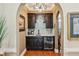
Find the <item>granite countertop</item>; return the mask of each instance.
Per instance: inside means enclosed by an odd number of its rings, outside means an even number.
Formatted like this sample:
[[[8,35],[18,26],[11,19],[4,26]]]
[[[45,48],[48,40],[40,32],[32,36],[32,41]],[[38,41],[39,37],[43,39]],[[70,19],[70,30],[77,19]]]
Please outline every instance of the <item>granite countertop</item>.
[[[56,36],[54,35],[38,35],[41,36]],[[25,35],[28,36],[39,36],[37,35]]]

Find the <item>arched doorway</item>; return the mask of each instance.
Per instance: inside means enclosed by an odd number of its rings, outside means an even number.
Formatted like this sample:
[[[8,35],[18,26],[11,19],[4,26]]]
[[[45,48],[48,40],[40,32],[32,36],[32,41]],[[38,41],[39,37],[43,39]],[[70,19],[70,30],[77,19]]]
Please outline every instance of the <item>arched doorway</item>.
[[[53,17],[54,21],[53,19],[54,23],[55,32],[54,30],[56,39],[55,41],[55,45],[56,47],[54,48],[57,48],[59,52],[63,54],[63,49],[64,51],[63,46],[64,36],[64,32],[62,31],[64,31],[63,27],[64,29],[63,24],[63,12],[61,6],[59,4],[55,4],[55,6],[53,10],[51,11],[54,13]],[[26,45],[25,40],[26,42],[25,37],[26,34],[24,33],[26,32],[28,27],[27,27],[28,25],[27,19],[28,21],[27,16],[28,11],[29,12],[27,7],[24,7],[25,4],[20,4],[19,8],[18,9],[17,18],[18,20],[21,19],[25,19],[25,21],[24,25],[26,25],[27,25],[27,26],[25,26],[25,31],[24,29],[21,33],[19,30],[20,29],[19,24],[20,26],[19,21],[17,21],[17,30],[18,28],[17,33],[18,38],[17,36],[18,39],[17,42],[17,48],[18,46],[17,52],[18,50],[18,54],[19,56],[25,47],[26,49],[25,43]],[[58,16],[61,15],[61,22],[62,20],[61,25],[62,25],[61,30],[61,40],[58,41],[58,34],[59,36],[58,31],[58,27],[59,29],[58,24],[59,23],[58,20],[59,19]],[[61,47],[59,47],[59,44],[61,44]],[[35,13],[37,13],[36,11]],[[45,12],[44,11],[44,13],[45,13]]]
[[[23,3],[21,4],[20,5],[17,12],[17,19],[16,24],[17,22],[16,26],[17,24],[17,55],[21,55],[22,51],[25,49],[26,51],[25,47],[26,49],[25,43],[26,45],[25,35],[25,31],[26,29],[24,28],[28,28],[24,25],[27,25],[27,20],[26,22],[27,18],[27,11],[28,11],[26,7],[23,6],[26,4]],[[22,25],[21,22],[20,21],[22,21]],[[21,25],[23,26],[20,26]]]
[[[55,14],[55,21],[56,19],[55,24],[55,32],[56,36],[55,36],[57,40],[54,42],[58,42],[55,44],[59,46],[55,47],[57,48],[59,53],[61,53],[62,56],[64,53],[64,24],[63,15],[63,11],[60,5],[58,4],[56,4],[56,9],[57,7]]]

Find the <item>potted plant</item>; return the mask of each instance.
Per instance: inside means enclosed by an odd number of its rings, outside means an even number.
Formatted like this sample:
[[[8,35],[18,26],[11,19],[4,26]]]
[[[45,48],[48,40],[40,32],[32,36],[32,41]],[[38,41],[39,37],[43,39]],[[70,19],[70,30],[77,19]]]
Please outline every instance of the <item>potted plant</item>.
[[[7,29],[5,25],[6,25],[6,22],[4,17],[0,17],[0,52],[1,50],[1,46],[2,40],[4,40],[6,36],[6,31]]]

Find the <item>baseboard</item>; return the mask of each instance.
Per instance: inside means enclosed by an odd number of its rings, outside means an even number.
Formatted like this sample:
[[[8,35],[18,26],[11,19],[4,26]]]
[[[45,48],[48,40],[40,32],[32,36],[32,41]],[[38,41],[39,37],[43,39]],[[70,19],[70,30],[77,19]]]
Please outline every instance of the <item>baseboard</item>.
[[[24,56],[24,55],[26,52],[26,50],[27,52],[26,47],[21,54],[20,56]]]
[[[58,53],[58,49],[55,49],[55,52]]]
[[[64,51],[64,55],[67,56],[79,56],[79,48],[65,48]]]
[[[59,53],[58,49],[55,49],[55,53]],[[59,51],[62,53],[62,50]]]
[[[14,48],[2,48],[2,52],[3,51],[7,53],[16,53],[16,49]]]
[[[17,54],[17,52],[15,48],[1,48],[1,52],[2,50],[5,54],[5,56],[16,56]]]
[[[67,52],[79,52],[79,48],[65,48],[64,51]]]
[[[67,52],[63,55],[68,56],[79,56],[79,52]]]

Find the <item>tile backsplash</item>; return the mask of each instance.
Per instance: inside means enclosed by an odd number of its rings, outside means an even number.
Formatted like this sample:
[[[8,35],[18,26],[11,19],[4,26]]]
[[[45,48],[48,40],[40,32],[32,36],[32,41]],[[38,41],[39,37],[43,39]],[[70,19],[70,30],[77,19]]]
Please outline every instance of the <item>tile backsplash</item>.
[[[42,36],[54,36],[54,29],[43,29],[39,30],[39,35]],[[38,35],[38,29],[28,29],[26,32],[26,33],[29,37],[30,35],[34,36]]]

